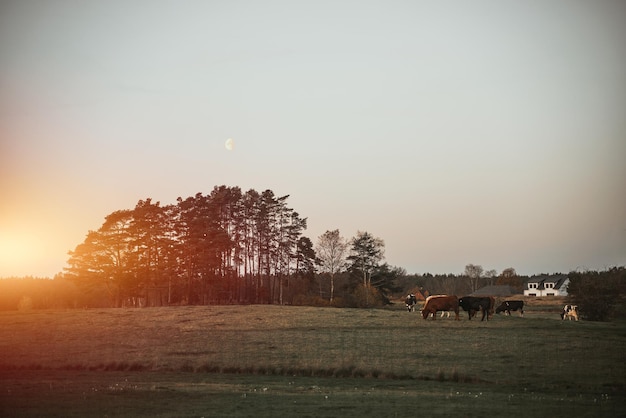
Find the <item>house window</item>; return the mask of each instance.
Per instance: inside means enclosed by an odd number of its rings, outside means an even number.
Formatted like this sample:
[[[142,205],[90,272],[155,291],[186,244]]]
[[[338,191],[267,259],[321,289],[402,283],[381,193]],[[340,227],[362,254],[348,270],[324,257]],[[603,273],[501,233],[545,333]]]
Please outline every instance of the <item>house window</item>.
[[[538,286],[538,284],[536,283],[529,283],[528,286],[529,289],[536,289]]]
[[[547,293],[547,296],[555,296],[555,294],[553,293]]]
[[[545,283],[544,285],[546,289],[550,289],[554,288],[554,283]]]

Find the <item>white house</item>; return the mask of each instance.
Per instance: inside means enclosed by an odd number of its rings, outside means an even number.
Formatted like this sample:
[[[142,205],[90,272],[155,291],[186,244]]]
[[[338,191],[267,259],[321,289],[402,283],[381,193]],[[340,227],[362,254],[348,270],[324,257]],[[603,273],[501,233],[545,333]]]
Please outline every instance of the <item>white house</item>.
[[[570,281],[567,275],[561,274],[549,276],[545,275],[532,277],[526,280],[524,284],[524,296],[568,296],[567,287]]]

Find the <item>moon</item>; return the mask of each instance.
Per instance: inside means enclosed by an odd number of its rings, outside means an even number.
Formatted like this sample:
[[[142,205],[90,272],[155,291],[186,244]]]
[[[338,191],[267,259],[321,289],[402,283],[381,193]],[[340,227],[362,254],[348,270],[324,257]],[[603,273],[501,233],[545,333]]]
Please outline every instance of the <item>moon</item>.
[[[225,142],[224,146],[228,151],[232,151],[234,148],[234,141],[232,138],[228,138]]]

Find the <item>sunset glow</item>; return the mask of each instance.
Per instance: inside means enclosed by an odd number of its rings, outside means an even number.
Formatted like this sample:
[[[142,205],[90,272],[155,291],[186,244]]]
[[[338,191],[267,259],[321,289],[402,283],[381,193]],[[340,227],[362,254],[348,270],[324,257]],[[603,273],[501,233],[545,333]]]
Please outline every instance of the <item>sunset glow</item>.
[[[165,204],[223,185],[289,195],[290,206],[308,221],[304,235],[314,241],[327,230],[339,229],[346,238],[365,230],[386,241],[385,261],[413,273],[460,273],[468,262],[499,271],[512,266],[521,274],[607,268],[626,263],[626,149],[624,116],[626,112],[626,4],[612,1],[584,2],[561,0],[537,4],[495,2],[403,3],[314,2],[300,6],[283,0],[271,5],[250,2],[244,8],[227,3],[154,4],[150,2],[7,2],[0,17],[0,276],[52,276],[63,271],[70,252],[113,211],[133,208],[140,199],[150,198]]]

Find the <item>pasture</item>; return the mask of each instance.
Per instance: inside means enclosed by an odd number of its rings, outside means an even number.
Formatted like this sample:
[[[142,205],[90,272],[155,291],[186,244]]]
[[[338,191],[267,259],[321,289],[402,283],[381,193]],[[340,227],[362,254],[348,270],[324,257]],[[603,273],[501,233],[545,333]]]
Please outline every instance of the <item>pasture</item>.
[[[605,323],[561,321],[559,317],[560,301],[538,302],[527,307],[525,317],[497,315],[490,322],[468,321],[464,311],[459,322],[452,319],[423,320],[418,312],[408,313],[400,303],[389,309],[346,309],[258,305],[248,306],[198,306],[162,308],[8,312],[0,312],[0,416],[197,416],[239,416],[360,417],[366,416],[413,417],[427,412],[428,416],[480,416],[506,413],[513,416],[626,416],[626,323],[618,322]]]

